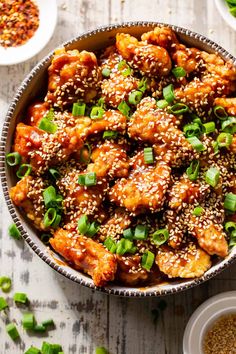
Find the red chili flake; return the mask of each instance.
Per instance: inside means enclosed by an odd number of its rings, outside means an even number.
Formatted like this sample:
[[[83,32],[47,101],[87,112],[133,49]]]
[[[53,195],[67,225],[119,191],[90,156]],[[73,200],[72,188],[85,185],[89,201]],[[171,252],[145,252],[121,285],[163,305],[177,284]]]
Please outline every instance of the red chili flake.
[[[7,47],[12,47],[19,46],[25,43],[32,37],[39,26],[39,10],[37,6],[33,1],[29,0],[0,0],[0,46]]]

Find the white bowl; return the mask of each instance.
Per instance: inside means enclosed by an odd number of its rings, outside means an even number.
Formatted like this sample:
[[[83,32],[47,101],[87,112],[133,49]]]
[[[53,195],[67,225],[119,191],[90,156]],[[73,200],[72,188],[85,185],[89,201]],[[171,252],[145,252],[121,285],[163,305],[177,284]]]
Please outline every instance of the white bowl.
[[[183,354],[203,354],[203,340],[207,330],[209,329],[216,319],[224,315],[232,313],[236,313],[236,291],[232,291],[230,292],[225,292],[212,297],[199,306],[190,318],[187,324],[184,335],[183,340]]]
[[[236,30],[236,17],[235,17],[230,13],[229,8],[225,0],[215,0],[215,3],[218,10],[222,17],[228,24],[230,26],[235,30]]]
[[[5,48],[0,45],[0,65],[11,65],[20,63],[25,61],[29,59],[34,56],[42,50],[49,41],[55,29],[56,24],[57,20],[57,4],[56,0],[34,0],[39,9],[39,27],[32,38],[28,40],[25,44],[15,47],[9,47]]]

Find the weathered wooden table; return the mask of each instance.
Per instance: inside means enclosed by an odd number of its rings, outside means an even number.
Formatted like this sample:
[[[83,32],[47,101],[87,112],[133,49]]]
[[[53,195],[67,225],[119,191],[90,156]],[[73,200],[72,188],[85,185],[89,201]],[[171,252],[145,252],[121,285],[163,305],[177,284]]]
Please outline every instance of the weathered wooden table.
[[[157,323],[153,323],[151,311],[156,308],[159,300],[154,298],[140,299],[119,298],[92,291],[68,280],[51,269],[33,253],[23,241],[14,242],[7,234],[7,227],[12,222],[1,194],[0,215],[0,275],[9,275],[13,280],[13,291],[21,291],[27,293],[31,301],[31,307],[39,321],[46,318],[53,317],[57,325],[56,330],[49,332],[49,340],[63,344],[65,354],[90,354],[95,353],[95,347],[102,345],[109,349],[110,354],[177,354],[182,353],[182,337],[185,326],[190,315],[200,303],[209,297],[220,292],[236,289],[236,264],[214,279],[194,289],[165,298],[168,306]],[[9,67],[0,67],[0,118],[2,122],[8,106],[19,83],[36,63],[52,49],[64,41],[85,31],[104,24],[135,20],[141,20],[160,21],[183,26],[203,34],[216,41],[233,54],[236,54],[236,34],[221,18],[216,9],[213,0],[124,0],[58,0],[59,13],[58,24],[54,35],[47,47],[36,57],[23,64]],[[22,354],[26,348],[33,344],[39,347],[43,340],[44,336],[29,336],[21,330],[22,341],[17,345],[13,343],[5,332],[4,323],[0,317],[0,354]],[[12,304],[10,311],[10,317],[20,323],[21,311]]]

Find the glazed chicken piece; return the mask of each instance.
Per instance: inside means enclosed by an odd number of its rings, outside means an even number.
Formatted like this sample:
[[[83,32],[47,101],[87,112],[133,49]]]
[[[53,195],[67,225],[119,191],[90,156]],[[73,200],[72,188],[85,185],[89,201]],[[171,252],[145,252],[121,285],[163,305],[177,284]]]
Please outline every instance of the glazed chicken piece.
[[[87,102],[96,97],[99,88],[101,77],[101,71],[98,65],[96,57],[94,53],[85,51],[80,52],[77,50],[67,51],[63,48],[56,51],[48,70],[49,81],[48,82],[48,92],[46,97],[46,101],[54,106],[62,108],[69,104],[76,102],[80,99],[82,99]]]
[[[119,206],[124,207],[131,212],[137,214],[149,210],[153,212],[160,210],[164,202],[166,193],[170,180],[170,174],[171,170],[169,166],[163,162],[159,162],[156,166],[146,167],[148,168],[134,170],[127,179],[123,178],[121,179],[111,188],[109,193],[110,201]]]
[[[236,70],[234,66],[229,62],[225,62],[219,55],[206,53],[208,52],[201,51],[200,54],[202,59],[204,60],[205,66],[208,72],[214,75],[216,75],[224,79],[226,79],[232,82],[236,80]],[[233,92],[235,88],[235,84],[234,82],[232,89]]]
[[[122,235],[124,230],[130,226],[132,220],[130,214],[123,208],[116,208],[111,214],[109,218],[103,223],[100,225],[99,232],[99,236],[102,241],[103,241],[108,237],[112,237],[114,238],[119,235]]]
[[[183,247],[184,248],[174,250],[167,246],[161,246],[158,250],[156,258],[156,263],[161,271],[165,274],[170,278],[174,278],[178,277],[183,278],[193,278],[202,276],[211,266],[211,262],[210,257],[205,251],[198,247],[194,244],[190,242],[187,246]]]
[[[106,143],[100,145],[92,151],[91,159],[94,163],[89,164],[87,168],[88,172],[95,172],[98,177],[104,177],[108,176],[111,178],[128,177],[129,165],[128,158],[126,154],[126,150],[120,145],[114,143],[108,142],[104,142]]]
[[[169,233],[168,244],[170,246],[174,249],[178,249],[178,248],[182,247],[185,242],[185,235],[187,231],[187,226],[185,222],[185,214],[183,213],[177,214],[175,211],[171,210],[167,210],[164,214],[164,220]]]
[[[228,114],[229,115],[236,116],[236,99],[235,97],[231,98],[219,97],[214,100],[214,105],[217,106],[217,105],[221,106],[225,109]]]
[[[13,149],[22,156],[23,161],[29,161],[35,173],[40,174],[46,171],[48,167],[66,161],[73,152],[80,149],[83,145],[82,139],[78,138],[74,128],[67,127],[63,129],[58,129],[55,134],[50,134],[35,127],[28,126],[22,123],[19,123],[16,128],[15,139]]]
[[[137,255],[133,255],[135,256],[117,256],[117,266],[118,266],[116,275],[116,279],[124,284],[128,286],[136,286],[134,285],[145,283],[149,278],[150,273],[146,270],[142,268],[141,267],[141,257]]]
[[[171,28],[162,26],[164,27],[156,27],[151,31],[145,33],[140,37],[143,42],[147,41],[145,42],[152,44],[157,45],[166,49],[169,51],[173,46],[173,44],[178,44],[179,42],[174,32]]]
[[[30,125],[31,126],[38,126],[41,120],[49,111],[49,106],[48,102],[43,102],[37,101],[32,104],[29,107],[27,111],[26,124]]]
[[[134,37],[128,34],[118,33],[116,36],[116,46],[118,51],[122,56],[129,64],[133,69],[140,71],[144,75],[149,76],[159,77],[168,75],[171,69],[172,63],[167,50],[162,47],[156,45],[148,44],[144,42],[140,42]]]
[[[15,205],[22,208],[26,214],[26,215],[33,223],[36,228],[42,231],[48,230],[44,225],[43,220],[43,216],[45,211],[42,193],[42,191],[45,187],[45,184],[42,178],[38,177],[39,178],[34,178],[31,176],[26,176],[20,180],[15,186],[10,189],[10,196],[12,200]]]
[[[56,252],[57,252],[73,265],[76,269],[81,270],[91,276],[96,286],[100,287],[105,285],[109,282],[114,280],[117,268],[117,264],[115,256],[106,250],[102,245],[95,241],[90,238],[80,235],[77,233],[71,233],[68,231],[63,229],[59,229],[54,233],[54,237],[50,239],[50,243]]]

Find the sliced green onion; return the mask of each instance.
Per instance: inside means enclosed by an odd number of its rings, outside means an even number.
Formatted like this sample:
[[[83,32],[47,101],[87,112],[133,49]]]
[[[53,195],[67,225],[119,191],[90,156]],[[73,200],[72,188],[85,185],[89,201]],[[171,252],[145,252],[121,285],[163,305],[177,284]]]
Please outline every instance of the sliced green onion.
[[[41,350],[35,347],[31,347],[23,354],[41,354]]]
[[[54,180],[56,180],[60,179],[61,176],[58,170],[54,168],[50,168],[49,170],[49,174],[53,177]]]
[[[199,173],[200,165],[199,161],[197,160],[193,160],[188,168],[187,167],[186,173],[188,177],[191,181],[195,181],[197,178]]]
[[[45,227],[48,227],[53,225],[54,221],[55,221],[57,216],[57,212],[55,208],[49,208],[45,214],[44,217],[43,222]]]
[[[186,124],[183,128],[184,133],[187,138],[194,137],[194,136],[199,137],[201,134],[201,126],[200,128],[199,124],[195,123],[189,123],[191,124]]]
[[[26,176],[30,175],[30,174],[32,170],[32,166],[29,164],[22,164],[19,168],[17,172],[16,173],[16,174],[19,179],[21,179]]]
[[[226,222],[225,226],[224,226],[226,231],[229,233],[231,233],[236,230],[236,223],[232,221],[228,221],[230,222]]]
[[[131,228],[127,228],[129,229],[126,229],[123,231],[123,235],[125,239],[128,239],[133,240],[134,234],[132,229]]]
[[[80,151],[80,162],[83,163],[88,164],[90,162],[91,154],[91,146],[88,144],[84,144],[84,145]]]
[[[208,122],[204,124],[203,125],[205,134],[209,134],[215,132],[216,127],[215,126],[215,122],[211,121],[212,122]]]
[[[192,145],[194,149],[198,152],[204,151],[206,149],[202,143],[197,137],[194,136],[192,137],[187,138],[188,142]]]
[[[26,313],[24,314],[23,315],[22,322],[23,328],[29,330],[34,329],[35,325],[35,318],[33,313]]]
[[[57,131],[58,127],[57,125],[46,118],[42,118],[39,124],[38,128],[42,130],[48,132],[46,133],[50,133],[54,134]]]
[[[235,194],[231,192],[229,193],[227,193],[225,197],[224,204],[224,208],[229,211],[231,212],[235,212],[236,210],[236,194]]]
[[[175,104],[169,108],[169,112],[175,115],[179,115],[185,113],[189,111],[189,109],[187,105],[182,103],[177,103]]]
[[[62,348],[61,345],[57,344],[51,344],[47,342],[43,342],[41,350],[42,354],[60,354],[58,353],[62,352]]]
[[[168,240],[169,236],[169,231],[166,229],[160,229],[156,231],[152,234],[152,239],[155,244],[159,246],[163,244]]]
[[[219,147],[224,147],[228,148],[231,145],[233,138],[231,134],[227,133],[223,132],[225,133],[220,133],[217,138],[217,142]]]
[[[72,115],[76,117],[79,116],[83,116],[85,115],[86,105],[85,103],[81,102],[79,103],[74,103],[72,109]]]
[[[50,326],[54,326],[55,325],[54,320],[50,318],[51,319],[49,319],[42,321],[42,323],[41,324],[46,327]]]
[[[48,187],[43,191],[43,193],[44,203],[46,208],[53,207],[55,206],[57,195],[56,190],[52,185]]]
[[[92,222],[89,227],[86,233],[86,236],[91,237],[93,237],[98,231],[100,227],[99,226],[97,222]]]
[[[195,207],[192,213],[192,214],[196,216],[199,216],[203,213],[204,209],[200,206],[196,206],[198,207]]]
[[[232,247],[236,245],[236,231],[232,231],[231,235],[230,236],[229,246]]]
[[[128,76],[132,74],[132,70],[125,60],[123,60],[119,62],[118,65],[118,70],[119,70],[123,71],[121,72],[123,76]]]
[[[215,115],[218,119],[223,120],[227,119],[228,115],[225,110],[224,107],[217,105],[219,106],[215,106],[213,109]]]
[[[3,292],[8,292],[10,291],[12,282],[10,278],[6,276],[2,276],[1,278],[0,276],[0,288],[1,288]]]
[[[133,242],[127,239],[126,239],[123,238],[118,241],[117,246],[116,252],[118,255],[122,255],[126,253],[129,253],[130,249],[131,251],[133,247]]]
[[[56,228],[60,223],[62,218],[61,215],[57,214],[55,219],[51,225],[51,227]]]
[[[17,152],[11,152],[13,153],[8,153],[6,156],[6,163],[10,166],[12,167],[20,164],[21,162],[21,155]]]
[[[129,116],[130,108],[126,102],[124,101],[123,101],[118,105],[118,109],[124,116],[128,117]]]
[[[217,141],[213,141],[212,144],[212,146],[214,151],[214,155],[216,155],[219,151],[219,146]]]
[[[110,237],[109,237],[104,241],[104,245],[111,253],[115,253],[116,251],[117,246],[115,241]]]
[[[187,73],[186,72],[184,68],[182,67],[176,67],[172,69],[172,72],[175,77],[178,78],[186,76]]]
[[[174,92],[174,88],[173,84],[170,84],[164,88],[163,89],[163,96],[164,98],[168,103],[172,103],[174,101],[175,97]]]
[[[82,215],[78,221],[77,227],[78,227],[79,232],[83,235],[85,235],[87,232],[90,226],[90,223],[89,223],[87,215]]]
[[[91,111],[90,116],[91,119],[100,119],[102,118],[105,111],[102,107],[100,107],[94,106]]]
[[[105,99],[102,97],[100,97],[97,102],[97,106],[104,108],[105,104]]]
[[[85,176],[85,186],[93,186],[97,184],[96,172],[95,174],[95,172],[88,172],[90,173],[86,173]]]
[[[118,64],[117,68],[119,69],[117,70],[120,70],[129,65],[127,63],[125,60],[121,60]]]
[[[96,354],[108,354],[108,351],[103,347],[97,347],[96,350]]]
[[[148,227],[145,225],[140,225],[140,224],[136,226],[134,233],[134,239],[137,240],[145,240],[147,238],[148,234]]]
[[[44,325],[40,324],[36,324],[33,329],[35,332],[45,332],[46,331],[46,327]]]
[[[8,334],[11,338],[13,340],[15,340],[19,338],[20,336],[16,326],[13,322],[6,325],[6,330]]]
[[[0,311],[1,311],[9,307],[7,301],[2,297],[0,297]]]
[[[138,90],[142,92],[143,94],[147,89],[147,78],[145,78],[143,77],[140,81],[138,85]]]
[[[157,107],[161,109],[162,109],[166,108],[169,104],[166,100],[162,99],[163,100],[158,100],[156,103]]]
[[[148,271],[152,268],[155,258],[154,252],[153,254],[151,251],[148,251],[144,253],[142,257],[141,262],[142,267]]]
[[[28,302],[28,298],[26,294],[24,293],[15,293],[13,297],[14,301],[20,303],[26,304]]]
[[[21,239],[21,235],[19,230],[15,224],[14,223],[12,224],[8,227],[8,232],[11,237],[18,240]]]
[[[153,149],[150,147],[146,147],[148,148],[144,148],[144,160],[146,164],[150,164],[154,163],[154,158]]]
[[[45,114],[43,118],[45,118],[49,120],[53,120],[54,118],[54,109],[52,108],[50,108],[48,112]]]
[[[78,184],[79,184],[83,186],[85,185],[85,174],[82,174],[78,176]]]
[[[111,71],[109,68],[106,67],[102,69],[102,76],[106,77],[106,78],[110,77]]]
[[[215,187],[216,187],[219,181],[220,176],[220,172],[217,168],[213,167],[210,167],[207,171],[205,176],[205,180],[210,186]]]
[[[128,101],[129,103],[135,105],[136,105],[141,101],[142,97],[142,92],[140,91],[133,91],[129,94]]]
[[[222,131],[232,134],[234,134],[236,131],[236,117],[228,117],[228,119],[222,122],[221,127]]]
[[[118,134],[118,132],[114,131],[113,131],[107,130],[109,131],[104,131],[103,135],[103,139],[113,139],[117,138]]]

